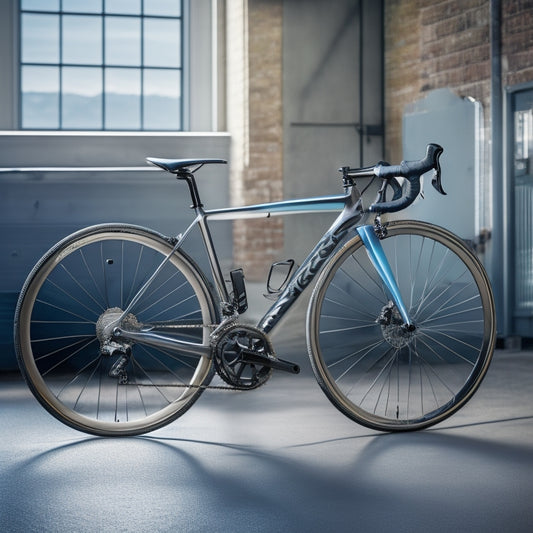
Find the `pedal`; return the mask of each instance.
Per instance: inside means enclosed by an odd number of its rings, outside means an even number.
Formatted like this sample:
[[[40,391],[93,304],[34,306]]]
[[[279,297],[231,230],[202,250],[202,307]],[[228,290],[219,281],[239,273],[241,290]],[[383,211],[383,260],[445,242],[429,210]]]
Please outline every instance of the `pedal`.
[[[248,308],[247,297],[244,276],[243,269],[239,268],[234,270],[230,272],[230,276],[233,289],[233,303],[238,313],[241,314],[245,312]]]

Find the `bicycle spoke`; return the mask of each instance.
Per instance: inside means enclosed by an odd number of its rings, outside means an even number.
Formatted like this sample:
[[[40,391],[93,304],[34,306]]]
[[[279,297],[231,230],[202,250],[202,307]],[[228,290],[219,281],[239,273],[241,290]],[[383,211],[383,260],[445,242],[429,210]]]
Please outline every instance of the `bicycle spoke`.
[[[377,276],[359,239],[355,238],[339,252],[321,276],[311,299],[311,311],[308,321],[308,336],[313,367],[322,387],[332,402],[353,419],[375,429],[402,430],[426,427],[452,414],[472,395],[486,371],[494,340],[494,327],[487,327],[487,306],[491,306],[491,293],[480,265],[460,241],[440,228],[417,222],[393,222],[388,225],[388,235],[380,241],[415,329],[404,328],[395,302],[391,301],[382,281]]]
[[[346,270],[341,268],[339,272],[345,275],[353,285],[370,297],[375,300],[380,304],[383,300],[367,288],[363,283],[359,281],[349,274]],[[374,286],[381,290],[384,299],[387,299],[385,291],[383,289],[382,285],[378,284],[374,277],[369,274],[365,268],[354,258],[353,259],[357,264],[359,268],[363,271]],[[336,286],[336,284],[332,282],[332,286]],[[339,288],[340,292],[343,290]]]
[[[92,319],[89,319],[83,316],[78,314],[78,313],[64,307],[59,306],[41,299],[36,299],[36,303],[44,305],[63,312],[73,316],[80,319],[85,322],[91,324],[96,324],[96,321]]]
[[[100,311],[105,311],[104,307],[97,301],[87,289],[85,289],[75,276],[69,271],[64,264],[59,265],[67,275],[82,291],[85,295],[89,298],[99,307]],[[52,280],[47,280],[50,282]],[[95,313],[98,314],[98,311]]]
[[[91,360],[75,374],[69,382],[65,383],[59,391],[56,396],[59,399],[63,392],[71,385],[78,380],[79,377],[82,376],[87,369],[94,365],[94,369],[93,370],[81,388],[78,394],[75,402],[73,408],[76,409],[78,405],[80,399],[86,389],[88,384],[91,380],[95,374],[98,368],[101,363],[101,359],[99,355]]]
[[[327,302],[339,307],[351,313],[356,313],[360,315],[364,316],[367,318],[371,318],[373,315],[361,309],[359,309],[355,310],[353,306],[354,305],[348,305],[338,300],[334,300],[331,298],[327,298]]]
[[[95,341],[97,339],[93,338],[72,352],[66,357],[62,360],[57,363],[47,370],[42,373],[43,377],[48,374],[59,366],[63,364],[71,359]],[[83,342],[86,339],[73,343],[73,344],[43,355],[36,356],[35,359],[36,362],[41,362],[56,354],[61,352],[67,349],[69,350],[75,346]]]
[[[130,290],[126,298],[126,302],[130,302],[135,293],[143,284],[143,282],[137,284],[137,278],[141,269],[141,264],[143,253],[145,249],[144,247],[139,247],[139,251],[137,257],[136,265],[133,277],[130,284]]]
[[[157,234],[135,227],[123,225],[103,225],[78,232],[51,251],[28,281],[18,321],[24,325],[17,348],[27,378],[41,402],[54,416],[77,429],[100,435],[134,435],[155,429],[181,415],[199,396],[211,376],[212,361],[207,357],[132,343],[111,336],[106,328],[122,310],[129,309],[124,318],[124,327],[147,328],[157,333],[158,327],[167,335],[206,347],[211,325],[217,323],[217,307],[211,300],[203,277],[190,260]]]
[[[73,300],[77,304],[91,313],[97,316],[99,315],[99,312],[92,309],[83,303],[81,300],[65,290],[50,279],[47,279],[47,282],[53,286],[57,290],[68,297],[66,298]]]
[[[381,339],[370,345],[366,346],[355,352],[352,352],[335,361],[328,364],[328,368],[331,369],[335,366],[357,356],[362,352],[364,353],[355,360],[352,363],[344,372],[337,376],[336,380],[339,381],[360,363],[377,347],[384,344],[384,341]]]
[[[184,283],[167,294],[165,294],[157,300],[152,303],[146,307],[139,310],[138,313],[141,314],[146,313],[150,309],[151,309],[169,296],[177,292],[182,290],[186,283]],[[177,302],[170,306],[162,309],[156,314],[151,316],[149,320],[154,320],[158,316],[162,315],[167,311],[185,303],[196,297],[193,293],[190,296]]]
[[[83,250],[82,248],[78,251],[81,257],[83,265],[84,265],[85,269],[89,276],[94,286],[94,288],[101,298],[104,303],[99,305],[104,309],[109,307],[105,305],[106,299],[104,294],[102,293],[100,285],[96,281],[92,270],[89,266]]]

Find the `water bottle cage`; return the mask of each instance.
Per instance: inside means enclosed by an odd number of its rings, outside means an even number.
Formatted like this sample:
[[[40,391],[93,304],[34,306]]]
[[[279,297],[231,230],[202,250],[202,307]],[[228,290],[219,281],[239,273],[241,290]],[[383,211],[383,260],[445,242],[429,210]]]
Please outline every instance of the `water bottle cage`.
[[[292,259],[288,259],[288,260],[276,262],[271,265],[267,280],[267,296],[276,295],[283,291],[287,285],[289,281],[295,265],[295,261]]]

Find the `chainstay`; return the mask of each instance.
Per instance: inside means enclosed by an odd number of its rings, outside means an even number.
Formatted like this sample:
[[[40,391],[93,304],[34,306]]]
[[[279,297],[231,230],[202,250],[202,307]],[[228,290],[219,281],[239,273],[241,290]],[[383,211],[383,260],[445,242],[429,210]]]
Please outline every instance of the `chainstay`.
[[[207,328],[215,329],[221,325],[219,324],[176,324],[156,323],[151,324],[154,328],[171,329],[176,329]]]
[[[246,391],[251,389],[219,385],[199,385],[177,384],[146,384],[130,383],[121,384],[122,386],[139,387],[145,387],[168,388],[183,388],[200,389],[204,390],[209,389],[213,390],[240,391]]]
[[[227,385],[202,385],[180,384],[153,384],[123,383],[122,386],[139,387],[173,388],[185,388],[205,390],[244,391],[254,390],[260,387],[255,387],[252,389],[244,387],[239,387]],[[231,317],[231,318],[218,324],[178,324],[174,325],[168,324],[152,324],[156,327],[161,327],[164,329],[190,329],[209,328],[214,330],[213,333],[218,329],[224,331],[226,327],[231,327],[235,321],[235,317]]]

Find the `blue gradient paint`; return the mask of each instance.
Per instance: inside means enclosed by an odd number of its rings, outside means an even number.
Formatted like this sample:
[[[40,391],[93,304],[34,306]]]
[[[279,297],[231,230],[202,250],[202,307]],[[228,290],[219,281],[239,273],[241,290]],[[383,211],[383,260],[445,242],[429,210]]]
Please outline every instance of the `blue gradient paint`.
[[[205,212],[206,217],[212,220],[221,220],[245,218],[264,217],[276,216],[302,213],[327,212],[341,211],[345,207],[348,196],[341,195],[324,197],[290,200],[260,204],[242,207],[226,208],[214,210],[209,210]]]
[[[399,311],[406,325],[412,325],[406,308],[403,302],[397,283],[380,241],[375,234],[374,227],[370,225],[365,225],[357,228],[356,229],[364,244],[369,257],[379,275],[383,281]]]

